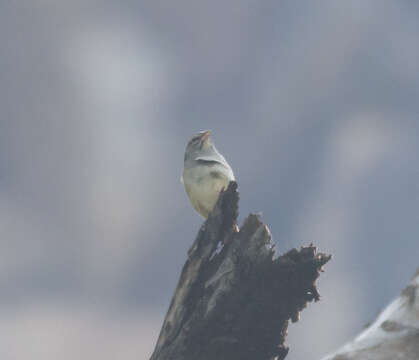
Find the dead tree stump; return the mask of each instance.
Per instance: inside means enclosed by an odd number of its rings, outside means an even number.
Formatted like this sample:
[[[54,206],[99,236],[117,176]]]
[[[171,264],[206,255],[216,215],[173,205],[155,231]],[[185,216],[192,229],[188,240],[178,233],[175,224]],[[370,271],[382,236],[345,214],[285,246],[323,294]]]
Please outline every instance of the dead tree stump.
[[[323,265],[329,261],[331,256],[316,252],[316,248],[311,245],[290,251],[276,258],[269,228],[261,222],[259,215],[252,214],[248,216],[239,231],[236,223],[238,212],[238,200],[237,183],[231,182],[227,190],[220,195],[216,207],[202,226],[188,254],[188,258],[183,268],[178,285],[166,316],[154,351],[150,360],[259,360],[284,359],[289,349],[284,344],[289,320],[297,321],[301,310],[305,308],[308,302],[320,300],[315,284]]]

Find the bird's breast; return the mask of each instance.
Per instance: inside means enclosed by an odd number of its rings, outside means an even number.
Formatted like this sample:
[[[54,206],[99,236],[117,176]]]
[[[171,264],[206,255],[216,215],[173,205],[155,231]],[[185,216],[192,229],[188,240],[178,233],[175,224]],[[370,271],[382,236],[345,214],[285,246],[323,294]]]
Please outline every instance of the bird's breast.
[[[227,187],[229,182],[234,179],[231,169],[227,169],[220,164],[202,165],[201,164],[184,170],[183,173],[183,180],[186,192],[193,206],[202,216],[207,217],[209,213],[213,208],[218,198],[219,194],[222,189]]]

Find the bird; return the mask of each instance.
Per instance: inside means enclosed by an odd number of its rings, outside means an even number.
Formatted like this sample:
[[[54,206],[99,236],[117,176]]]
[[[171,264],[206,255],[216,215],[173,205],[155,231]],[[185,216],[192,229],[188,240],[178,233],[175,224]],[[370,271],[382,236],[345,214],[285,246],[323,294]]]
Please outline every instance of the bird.
[[[190,201],[197,212],[205,219],[209,216],[215,205],[222,190],[227,188],[230,181],[235,181],[233,170],[224,157],[217,150],[214,145],[210,136],[212,131],[202,131],[191,137],[186,147],[184,157],[184,166],[181,178]]]

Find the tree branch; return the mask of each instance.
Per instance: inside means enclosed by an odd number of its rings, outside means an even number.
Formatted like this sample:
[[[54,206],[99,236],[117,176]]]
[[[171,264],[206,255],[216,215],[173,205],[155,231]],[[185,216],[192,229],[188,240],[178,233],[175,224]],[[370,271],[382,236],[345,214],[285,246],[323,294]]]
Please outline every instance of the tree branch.
[[[399,296],[382,311],[375,321],[364,330],[352,341],[336,352],[324,358],[323,360],[414,360],[419,359],[419,267],[410,284],[405,288]]]
[[[276,258],[270,232],[258,215],[250,214],[239,231],[236,223],[238,212],[238,200],[237,183],[231,182],[227,190],[221,193],[215,208],[201,228],[188,254],[188,258],[183,268],[179,282],[164,322],[151,360],[227,360],[284,359],[288,351],[284,343],[289,319],[297,321],[301,310],[305,308],[308,302],[320,300],[315,284],[323,265],[329,261],[330,256],[317,252],[314,246],[303,247],[299,250],[294,249]]]

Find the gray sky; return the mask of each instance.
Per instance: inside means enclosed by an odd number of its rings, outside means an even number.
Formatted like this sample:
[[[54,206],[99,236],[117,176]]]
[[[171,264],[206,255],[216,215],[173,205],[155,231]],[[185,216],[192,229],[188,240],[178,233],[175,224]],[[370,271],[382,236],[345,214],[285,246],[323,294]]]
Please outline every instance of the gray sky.
[[[303,311],[301,321],[289,327],[290,360],[321,357],[355,335],[388,302],[397,295],[419,264],[419,167],[416,162],[419,149],[419,37],[418,6],[415,2],[371,1],[236,1],[133,1],[117,2],[47,1],[0,2],[0,309],[0,359],[147,359],[152,350],[188,250],[202,221],[189,204],[180,180],[186,139],[199,130],[211,128],[216,145],[233,166],[241,194],[240,221],[250,212],[261,212],[281,252],[313,242],[323,251],[334,254],[318,284],[323,300]]]

